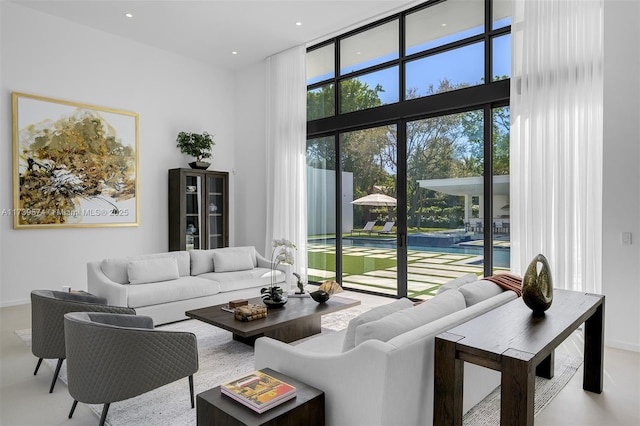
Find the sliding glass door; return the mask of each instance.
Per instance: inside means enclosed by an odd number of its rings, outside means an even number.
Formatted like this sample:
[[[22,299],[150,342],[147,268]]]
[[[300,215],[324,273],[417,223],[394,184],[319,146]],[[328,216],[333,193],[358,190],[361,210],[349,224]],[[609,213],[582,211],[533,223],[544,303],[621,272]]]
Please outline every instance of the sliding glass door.
[[[396,143],[397,137],[396,125],[388,125],[340,134],[340,154],[342,174],[342,277],[341,281],[346,287],[394,295],[398,294],[397,287],[398,280],[397,269],[396,236],[397,226],[397,193],[396,189],[397,169]]]

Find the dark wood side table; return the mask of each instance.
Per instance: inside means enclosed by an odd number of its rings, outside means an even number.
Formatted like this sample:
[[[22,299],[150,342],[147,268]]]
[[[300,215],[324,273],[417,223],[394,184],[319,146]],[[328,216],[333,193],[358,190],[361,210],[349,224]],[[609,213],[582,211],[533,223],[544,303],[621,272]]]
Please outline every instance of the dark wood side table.
[[[196,398],[197,412],[197,426],[226,425],[234,426],[239,425],[251,426],[266,425],[272,426],[289,425],[293,426],[302,425],[314,425],[323,426],[325,422],[324,392],[305,384],[290,377],[270,369],[262,369],[265,373],[284,381],[296,387],[296,397],[260,414],[221,393],[220,386],[198,394]]]
[[[469,362],[501,372],[501,425],[533,425],[534,407],[535,375],[548,378],[553,377],[553,350],[584,322],[585,326],[583,390],[601,393],[603,386],[604,296],[566,290],[554,289],[553,303],[544,316],[536,317],[520,298],[512,301],[435,337],[434,408],[434,425],[462,425],[463,362]]]

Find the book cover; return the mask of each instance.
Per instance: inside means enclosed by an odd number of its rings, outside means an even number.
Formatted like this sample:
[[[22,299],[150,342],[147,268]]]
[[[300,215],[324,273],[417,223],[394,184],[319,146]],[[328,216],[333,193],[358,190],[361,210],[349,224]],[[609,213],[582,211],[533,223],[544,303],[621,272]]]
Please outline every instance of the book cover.
[[[250,374],[223,384],[221,386],[221,392],[246,405],[258,412],[262,412],[279,404],[295,396],[296,388],[289,384],[264,373],[260,371],[255,371]]]

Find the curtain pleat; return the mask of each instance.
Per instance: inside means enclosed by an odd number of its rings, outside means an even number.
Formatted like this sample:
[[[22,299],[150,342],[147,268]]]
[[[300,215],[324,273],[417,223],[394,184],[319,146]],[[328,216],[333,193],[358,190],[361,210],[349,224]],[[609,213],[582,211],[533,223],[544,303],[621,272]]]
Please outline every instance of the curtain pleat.
[[[295,255],[294,270],[300,274],[306,282],[307,259],[306,255],[307,223],[306,178],[306,97],[305,46],[298,46],[267,58],[266,107],[267,122],[266,179],[267,208],[266,215],[266,238],[265,251],[267,258],[271,255],[273,247],[273,239],[286,239],[296,244],[297,248]]]
[[[540,252],[549,260],[555,287],[601,293],[602,223],[603,78],[603,0],[514,0],[512,34],[511,117],[511,271],[521,275],[534,257]]]

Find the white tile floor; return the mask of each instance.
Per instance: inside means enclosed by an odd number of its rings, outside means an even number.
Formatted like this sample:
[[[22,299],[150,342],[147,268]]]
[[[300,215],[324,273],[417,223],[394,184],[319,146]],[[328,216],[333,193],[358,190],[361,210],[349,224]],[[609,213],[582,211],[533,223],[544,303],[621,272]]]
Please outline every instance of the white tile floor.
[[[53,394],[48,393],[52,372],[43,366],[37,376],[32,375],[37,360],[25,345],[14,335],[14,330],[30,328],[30,305],[0,308],[0,425],[7,426],[30,425],[62,425],[66,426],[83,425],[96,425],[99,419],[83,404],[79,404],[72,420],[67,418],[72,401],[63,383],[58,382]],[[554,400],[535,419],[535,425],[593,425],[606,426],[615,425],[640,426],[640,353],[605,347],[605,364],[604,393],[597,395],[582,390],[582,367]],[[359,293],[345,292],[345,296],[361,298],[363,304],[375,306],[391,300]],[[581,342],[572,339],[558,349],[575,354],[581,354]],[[431,423],[426,418],[424,425]]]

